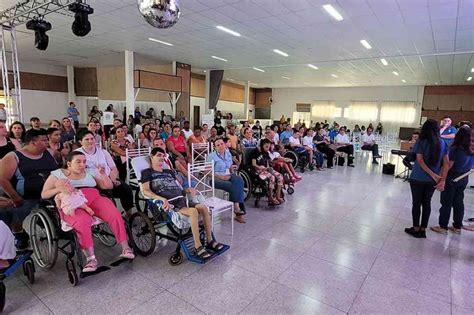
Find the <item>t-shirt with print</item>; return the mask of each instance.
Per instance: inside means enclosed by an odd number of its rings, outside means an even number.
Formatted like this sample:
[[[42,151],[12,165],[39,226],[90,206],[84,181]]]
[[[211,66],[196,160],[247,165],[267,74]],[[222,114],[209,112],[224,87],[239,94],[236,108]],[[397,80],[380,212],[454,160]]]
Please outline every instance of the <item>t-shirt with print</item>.
[[[271,159],[268,153],[266,152],[262,152],[258,149],[257,148],[252,151],[250,156],[252,160],[256,159],[256,163],[259,167],[260,166],[268,167],[270,162],[271,162]]]
[[[175,198],[181,196],[185,196],[182,186],[177,182],[176,174],[174,170],[164,169],[160,172],[152,169],[153,168],[149,168],[142,171],[141,178],[142,183],[150,182],[150,188],[153,193],[158,195],[164,198],[168,199],[169,203],[174,206],[174,211],[178,211],[182,208],[186,207],[186,198],[179,198],[173,201],[169,201],[170,199]]]

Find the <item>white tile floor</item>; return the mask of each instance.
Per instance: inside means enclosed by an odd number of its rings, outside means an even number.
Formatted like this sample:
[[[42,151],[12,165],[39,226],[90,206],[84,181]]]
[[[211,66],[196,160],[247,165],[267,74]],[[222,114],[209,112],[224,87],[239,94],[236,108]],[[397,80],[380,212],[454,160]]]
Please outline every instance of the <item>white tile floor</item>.
[[[6,313],[17,314],[77,313],[190,314],[200,313],[295,314],[389,313],[474,314],[474,232],[445,236],[429,233],[427,240],[415,239],[402,232],[404,227],[410,226],[411,217],[409,185],[398,179],[381,174],[381,167],[367,163],[368,155],[358,157],[355,169],[340,167],[328,171],[305,173],[303,181],[297,185],[295,194],[287,197],[287,204],[274,209],[248,207],[248,224],[236,224],[234,238],[230,237],[230,221],[226,220],[215,229],[219,240],[231,244],[231,250],[209,264],[203,266],[187,262],[174,268],[166,261],[173,248],[172,244],[160,243],[156,252],[147,258],[138,258],[132,263],[127,263],[96,276],[82,279],[78,287],[70,288],[62,261],[51,271],[37,272],[37,283],[30,287],[19,273],[7,281],[7,302]],[[99,247],[99,258],[104,264],[113,261],[119,250]],[[474,217],[474,190],[469,190],[465,196],[466,217]],[[431,223],[437,224],[439,195],[435,194],[432,202],[433,208]]]

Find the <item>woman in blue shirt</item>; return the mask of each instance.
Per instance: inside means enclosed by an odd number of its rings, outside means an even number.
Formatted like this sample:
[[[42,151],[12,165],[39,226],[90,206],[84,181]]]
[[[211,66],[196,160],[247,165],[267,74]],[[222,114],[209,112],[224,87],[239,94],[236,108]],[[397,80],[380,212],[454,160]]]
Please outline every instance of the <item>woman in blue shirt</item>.
[[[414,146],[413,151],[416,155],[416,160],[410,178],[410,185],[412,196],[412,210],[413,226],[405,229],[405,232],[417,238],[426,238],[426,230],[431,210],[431,199],[436,188],[440,190],[444,190],[444,183],[441,179],[441,164],[444,170],[447,166],[448,160],[446,143],[439,138],[439,127],[438,122],[432,119],[428,119],[423,125],[420,134],[419,140]],[[421,225],[420,222],[420,215],[421,217]]]
[[[431,230],[444,235],[447,235],[449,221],[451,213],[451,208],[453,208],[453,227],[449,229],[457,234],[461,233],[462,224],[464,213],[464,191],[468,183],[468,176],[456,182],[453,182],[454,179],[471,170],[474,165],[474,155],[470,147],[471,143],[471,128],[467,125],[461,127],[458,131],[450,148],[449,153],[449,162],[445,188],[441,195],[441,205],[439,219],[439,226],[431,227]]]
[[[214,140],[215,152],[213,152],[209,155],[208,159],[214,162],[215,180],[215,188],[223,190],[229,193],[229,200],[234,203],[234,211],[236,215],[236,220],[240,223],[246,223],[244,216],[245,215],[244,194],[244,184],[243,180],[239,175],[235,173],[237,167],[233,165],[232,155],[221,137]]]

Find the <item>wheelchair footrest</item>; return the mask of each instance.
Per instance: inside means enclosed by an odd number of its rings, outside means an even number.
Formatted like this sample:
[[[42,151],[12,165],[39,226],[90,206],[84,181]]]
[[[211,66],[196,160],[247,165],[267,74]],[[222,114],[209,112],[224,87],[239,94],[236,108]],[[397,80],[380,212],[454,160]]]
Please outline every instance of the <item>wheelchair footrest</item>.
[[[118,259],[118,260],[111,263],[110,266],[115,267],[119,266],[120,265],[125,262],[130,262],[134,261],[131,259],[125,258],[122,258]]]
[[[81,272],[80,274],[80,278],[85,278],[91,276],[107,271],[111,269],[110,267],[106,266],[99,266],[95,271],[91,272]]]
[[[200,258],[196,253],[195,247],[194,245],[194,241],[192,237],[186,238],[188,239],[178,241],[185,255],[188,260],[195,263],[204,264],[210,261],[227,251],[231,247],[228,245],[224,245],[222,249],[218,251],[208,251],[211,255],[209,258],[205,259]]]
[[[21,266],[22,266],[25,261],[29,260],[33,252],[30,250],[24,250],[22,251],[18,251],[17,253],[18,255],[12,260],[10,260],[10,266],[4,269],[0,270],[0,275],[1,278],[5,278],[10,276]]]

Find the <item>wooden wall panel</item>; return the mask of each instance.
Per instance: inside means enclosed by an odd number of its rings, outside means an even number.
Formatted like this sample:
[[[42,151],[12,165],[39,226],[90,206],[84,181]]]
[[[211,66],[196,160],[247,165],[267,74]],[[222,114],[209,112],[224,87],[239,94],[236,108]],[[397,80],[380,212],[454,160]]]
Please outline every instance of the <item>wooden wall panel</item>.
[[[192,73],[191,76],[191,96],[205,98],[205,76],[199,75]]]
[[[256,103],[256,89],[254,88],[250,88],[249,101],[249,103],[255,105]]]
[[[219,100],[222,100],[232,102],[243,103],[244,101],[244,86],[233,83],[222,81],[221,88],[221,90]]]
[[[244,86],[230,82],[223,81],[222,84],[219,100],[243,103],[244,101]],[[205,76],[193,73],[191,75],[191,96],[205,98]],[[255,105],[256,103],[256,91],[259,89],[250,88],[249,103]]]
[[[139,70],[134,70],[134,87],[139,88],[153,90],[165,91],[174,92],[182,92],[182,82],[183,78],[175,76],[164,74]]]
[[[467,85],[465,86],[426,86],[424,91],[423,106],[423,110],[448,110],[455,111],[459,110],[466,111],[474,111],[474,86]]]
[[[189,121],[190,117],[190,107],[191,85],[191,65],[186,64],[178,62],[176,62],[176,76],[181,77],[182,81],[182,90],[181,95],[176,106],[176,115],[177,117],[182,110],[184,113],[184,115]]]
[[[97,68],[79,68],[75,67],[74,70],[75,92],[77,96],[98,96],[98,89],[97,72]]]
[[[54,75],[42,74],[26,72],[20,72],[20,80],[21,88],[27,90],[51,91],[54,92],[68,92],[67,81],[67,77]],[[9,75],[9,84],[11,88],[13,85],[13,79],[12,75]],[[4,89],[3,88],[3,82],[0,78],[0,88]],[[1,73],[0,76],[1,79]]]
[[[255,106],[258,107],[271,107],[271,103],[269,101],[270,97],[272,97],[272,89],[256,89],[256,99]]]
[[[474,111],[456,111],[436,110],[423,110],[421,114],[422,117],[426,117],[440,121],[443,117],[447,116],[451,116],[454,125],[461,121],[469,121],[474,122]]]

